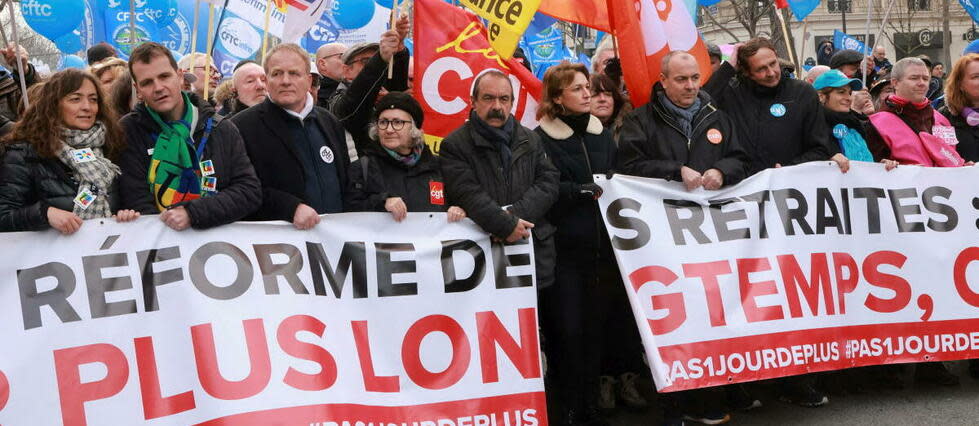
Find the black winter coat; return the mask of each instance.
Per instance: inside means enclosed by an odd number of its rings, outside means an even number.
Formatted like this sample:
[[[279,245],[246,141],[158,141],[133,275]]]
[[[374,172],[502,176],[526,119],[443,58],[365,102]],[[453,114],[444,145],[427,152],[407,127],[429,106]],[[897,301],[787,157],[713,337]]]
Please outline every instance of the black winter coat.
[[[201,159],[213,161],[218,193],[190,201],[183,205],[189,214],[192,228],[204,229],[241,220],[258,208],[261,202],[261,186],[246,152],[237,127],[229,120],[218,120],[211,105],[191,93],[191,102],[199,108],[198,122],[193,134],[194,144],[200,143],[209,117],[215,120]],[[139,103],[133,111],[121,119],[127,145],[119,160],[122,175],[119,180],[120,208],[135,210],[143,214],[159,214],[147,177],[154,147],[160,128],[150,115],[144,103]]]
[[[56,158],[41,158],[31,144],[21,142],[0,148],[3,152],[0,167],[0,232],[35,231],[50,228],[46,214],[49,206],[70,212],[75,208],[73,200],[78,194],[79,184],[70,168]],[[117,211],[118,199],[117,185],[113,184],[109,192],[109,201],[113,212]]]
[[[734,185],[746,177],[747,155],[742,147],[737,128],[726,113],[717,109],[706,92],[700,92],[701,108],[694,118],[692,126],[692,138],[688,139],[679,129],[674,116],[657,101],[657,97],[664,90],[658,82],[654,87],[650,102],[628,114],[624,120],[619,142],[619,172],[631,175],[678,181],[682,181],[680,170],[684,165],[702,174],[711,168],[722,172],[724,185]],[[713,142],[708,138],[719,138],[719,142]]]
[[[538,287],[546,287],[554,281],[554,226],[547,220],[546,215],[558,197],[559,174],[548,158],[537,134],[517,123],[511,143],[512,156],[508,175],[504,176],[499,146],[479,135],[471,122],[466,122],[442,141],[440,149],[440,161],[442,174],[445,178],[447,196],[451,203],[464,209],[469,217],[485,231],[501,239],[508,237],[516,226],[519,218],[535,224],[533,231]],[[509,206],[510,214],[503,210],[503,206]]]
[[[970,126],[964,118],[960,115],[953,114],[946,104],[939,110],[950,122],[955,129],[958,142],[956,149],[960,156],[967,161],[979,162],[979,126]]]
[[[256,173],[262,184],[262,198],[261,207],[249,218],[253,220],[281,220],[292,222],[296,209],[301,203],[305,203],[305,177],[304,166],[299,156],[299,152],[287,126],[287,120],[297,120],[280,107],[267,100],[235,115],[232,120],[238,127],[243,135],[245,148],[254,165]],[[326,142],[336,157],[335,162],[341,190],[346,191],[347,185],[349,161],[342,127],[333,115],[321,107],[314,107],[310,114],[315,114],[320,129],[326,137]]]
[[[594,183],[593,174],[604,174],[612,170],[615,164],[616,146],[609,129],[604,129],[598,117],[590,116],[585,133],[575,131],[559,118],[543,118],[535,132],[539,135],[549,158],[560,174],[558,198],[547,214],[548,219],[556,228],[555,239],[558,255],[558,262],[575,262],[581,260],[596,260],[600,250],[611,249],[597,201],[580,194],[581,184]]]
[[[750,160],[746,168],[749,176],[778,164],[785,166],[812,161],[827,160],[831,157],[829,140],[822,106],[819,102],[817,92],[806,82],[789,78],[783,72],[782,79],[774,89],[759,86],[750,80],[742,77],[735,78],[735,69],[726,61],[711,77],[703,89],[708,92],[718,107],[728,115],[737,127],[738,135]]]
[[[371,211],[384,212],[387,198],[401,197],[409,212],[445,212],[449,206],[445,199],[444,184],[439,164],[439,158],[433,155],[425,145],[419,160],[414,166],[406,165],[393,158],[379,147],[367,149],[367,152],[350,166],[350,187],[345,207],[345,211]],[[433,198],[431,183],[436,183],[443,188],[440,195],[441,204],[432,204],[438,202],[439,198]]]
[[[410,55],[406,49],[395,54],[393,58],[394,62],[392,80],[387,79],[388,63],[381,58],[380,53],[375,54],[368,62],[357,77],[348,85],[342,84],[335,89],[329,101],[329,110],[339,119],[346,131],[350,133],[357,149],[358,155],[363,155],[368,147],[373,143],[368,134],[368,127],[373,115],[377,98],[382,87],[390,91],[402,91],[407,90],[408,70]]]

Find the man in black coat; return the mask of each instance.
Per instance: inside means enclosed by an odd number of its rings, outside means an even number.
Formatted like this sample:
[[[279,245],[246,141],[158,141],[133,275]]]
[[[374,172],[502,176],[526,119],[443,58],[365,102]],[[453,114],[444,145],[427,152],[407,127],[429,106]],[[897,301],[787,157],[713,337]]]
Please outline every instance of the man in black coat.
[[[654,86],[650,102],[626,116],[620,135],[619,171],[632,175],[682,181],[688,190],[700,187],[714,191],[724,185],[736,184],[746,176],[745,167],[747,156],[742,147],[734,124],[726,113],[716,108],[709,95],[700,90],[700,73],[696,59],[687,52],[673,51],[662,60],[660,81]]]
[[[143,102],[121,120],[127,145],[119,160],[122,173],[119,179],[120,208],[136,210],[144,214],[160,214],[160,219],[171,228],[178,231],[190,227],[202,229],[229,223],[242,219],[256,209],[261,201],[261,188],[250,161],[244,150],[240,134],[234,124],[217,118],[212,107],[195,96],[179,91],[184,79],[168,49],[154,41],[139,46],[130,56],[129,67],[138,93]],[[160,123],[172,128],[182,126],[189,133],[186,141],[177,141],[176,150],[185,149],[192,160],[191,166],[183,169],[179,175],[162,172],[161,162],[166,160],[159,155],[165,143],[162,138],[168,134]],[[200,196],[174,194],[167,183],[177,180],[185,182],[197,185],[184,194],[196,193]],[[151,173],[163,176],[151,184],[148,177]]]
[[[319,223],[321,214],[343,212],[344,191],[347,186],[347,173],[350,161],[344,141],[343,130],[340,124],[328,111],[315,105],[315,100],[309,92],[312,78],[306,53],[299,46],[290,43],[278,45],[269,52],[264,64],[268,83],[268,100],[235,115],[232,120],[239,128],[244,138],[245,146],[262,183],[262,204],[251,220],[283,220],[293,223],[297,229],[309,229]]]
[[[767,38],[755,38],[737,48],[729,61],[725,62],[703,87],[719,108],[728,114],[737,127],[737,133],[749,158],[747,171],[750,176],[767,168],[821,160],[831,160],[829,134],[816,91],[808,83],[790,78],[782,72],[773,44]],[[833,157],[844,171],[848,168],[845,156]]]
[[[404,91],[408,89],[408,69],[410,56],[404,43],[410,27],[407,17],[401,17],[394,28],[381,35],[380,43],[365,43],[352,46],[342,55],[344,80],[334,92],[329,102],[329,110],[340,120],[352,141],[351,145],[356,148],[356,153],[351,153],[350,157],[359,156],[372,142],[368,134],[368,129],[378,95],[386,94],[381,90],[392,91]],[[392,79],[388,79],[388,64],[394,60]]]
[[[510,112],[514,99],[513,88],[508,77],[499,71],[487,71],[476,79],[471,100],[472,110],[469,120],[442,141],[440,152],[442,175],[445,179],[447,197],[451,204],[463,208],[469,217],[484,230],[498,239],[511,243],[527,238],[533,228],[533,235],[538,287],[546,287],[554,281],[555,251],[553,237],[555,229],[547,220],[545,215],[557,198],[559,174],[547,157],[537,134],[519,124]]]

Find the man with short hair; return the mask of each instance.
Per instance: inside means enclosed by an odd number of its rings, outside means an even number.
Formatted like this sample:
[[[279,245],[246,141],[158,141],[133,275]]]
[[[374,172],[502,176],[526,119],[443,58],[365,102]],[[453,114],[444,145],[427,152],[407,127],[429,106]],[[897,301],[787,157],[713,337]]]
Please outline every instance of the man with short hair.
[[[958,143],[954,129],[946,118],[934,109],[926,96],[931,76],[925,62],[919,58],[910,57],[899,60],[894,66],[890,77],[894,87],[894,94],[884,99],[879,112],[870,117],[871,126],[867,128],[867,145],[876,160],[888,159],[896,161],[901,164],[912,164],[933,167],[954,167],[964,165],[965,161],[958,154],[955,147]],[[943,377],[948,371],[928,371]],[[924,367],[925,371],[935,367]]]
[[[382,34],[379,43],[364,43],[352,46],[341,57],[343,64],[343,81],[334,93],[329,103],[329,109],[340,121],[349,135],[348,145],[360,152],[373,142],[368,135],[368,129],[377,99],[390,91],[403,91],[407,89],[408,64],[410,56],[404,43],[410,28],[408,18],[403,16],[397,21],[395,28]],[[390,61],[394,61],[392,78],[388,80],[388,69]]]
[[[805,81],[811,85],[819,76],[832,69],[828,66],[822,65],[816,65],[806,72]]]
[[[729,115],[738,128],[738,134],[750,159],[747,169],[749,176],[767,168],[797,164],[812,161],[832,159],[823,109],[812,86],[800,80],[791,79],[783,74],[773,44],[767,38],[755,38],[742,45],[737,45],[732,55],[702,88],[709,93],[719,107]],[[832,157],[844,171],[848,169],[848,162],[843,155]]]
[[[929,100],[935,100],[944,95],[944,77],[945,75],[944,64],[940,62],[934,62],[930,71],[930,77],[929,91],[927,96]]]
[[[886,52],[886,48],[882,45],[878,45],[874,48],[873,53],[874,69],[876,73],[880,74],[881,73],[892,68],[892,64],[887,57]]]
[[[604,74],[608,59],[616,58],[613,41],[613,36],[609,34],[602,39],[591,58],[591,63],[593,74]]]
[[[213,58],[200,52],[194,52],[182,57],[178,64],[180,70],[184,73],[194,74],[195,78],[193,82],[191,91],[199,97],[204,99],[204,90],[206,77],[207,75],[208,94],[207,98],[208,102],[212,102],[214,94],[223,76],[216,66]]]
[[[708,43],[707,48],[708,54],[710,61],[712,72],[716,72],[722,64],[723,60],[722,53],[718,45],[712,43]]]
[[[232,77],[233,90],[235,95],[231,112],[224,118],[230,118],[234,115],[246,109],[262,102],[267,97],[267,80],[264,69],[256,63],[252,62],[241,66],[236,69]]]
[[[709,94],[700,90],[701,77],[696,58],[685,51],[672,51],[662,59],[660,80],[654,85],[649,103],[635,110],[624,119],[619,142],[619,159],[622,173],[684,182],[687,191],[701,187],[714,191],[725,185],[736,184],[746,176],[745,167],[747,156],[742,148],[735,126],[727,114],[715,107]]]
[[[263,200],[260,209],[250,218],[254,220],[283,220],[293,223],[297,229],[311,229],[319,223],[321,214],[342,213],[350,160],[345,146],[342,126],[327,110],[316,105],[310,90],[311,82],[310,64],[307,53],[295,43],[278,44],[267,54],[264,64],[268,85],[268,97],[262,102],[236,115],[233,119],[243,134],[246,148],[262,183]]]
[[[533,233],[538,288],[548,287],[554,280],[555,251],[553,237],[555,229],[547,220],[545,215],[557,198],[559,173],[547,158],[539,137],[536,133],[521,125],[510,113],[514,100],[513,88],[509,78],[501,72],[490,69],[475,79],[471,101],[472,110],[468,121],[441,142],[440,159],[447,195],[454,205],[461,207],[474,222],[497,239],[512,243],[528,238]]]
[[[319,83],[320,87],[317,94],[317,105],[325,108],[329,108],[329,100],[339,85],[343,77],[343,62],[341,58],[347,49],[346,45],[339,43],[328,43],[318,48],[316,52],[315,64],[320,77]]]
[[[122,173],[118,184],[122,208],[135,210],[145,214],[157,214],[168,227],[178,231],[188,228],[203,229],[240,220],[259,207],[261,192],[259,183],[235,125],[216,116],[212,106],[191,94],[181,92],[182,75],[168,49],[156,42],[147,42],[136,48],[130,55],[129,67],[135,89],[142,101],[120,121],[127,141],[119,162]]]

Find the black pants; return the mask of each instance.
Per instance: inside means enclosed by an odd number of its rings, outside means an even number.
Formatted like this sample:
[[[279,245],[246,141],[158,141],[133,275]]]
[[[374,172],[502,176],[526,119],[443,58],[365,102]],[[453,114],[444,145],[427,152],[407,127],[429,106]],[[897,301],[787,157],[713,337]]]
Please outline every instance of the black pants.
[[[642,359],[644,351],[634,315],[618,268],[614,259],[599,259],[599,281],[596,304],[600,311],[601,347],[601,374],[605,375],[616,376],[629,372],[641,373],[645,368]]]
[[[574,262],[562,257],[559,251],[554,285],[539,291],[539,309],[544,349],[547,360],[547,373],[545,381],[548,399],[548,410],[551,423],[560,424],[566,421],[569,412],[575,412],[576,416],[585,413],[597,398],[598,380],[600,371],[601,323],[600,311],[596,305],[599,284],[599,274],[594,261]]]

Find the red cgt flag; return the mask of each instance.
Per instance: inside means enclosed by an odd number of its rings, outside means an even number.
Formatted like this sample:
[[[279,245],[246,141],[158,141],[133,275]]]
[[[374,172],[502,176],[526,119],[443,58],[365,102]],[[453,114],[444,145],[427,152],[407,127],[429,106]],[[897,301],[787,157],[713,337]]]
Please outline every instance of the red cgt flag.
[[[638,107],[648,102],[652,86],[659,79],[661,59],[670,51],[679,50],[687,51],[695,56],[700,66],[702,83],[707,81],[711,72],[709,56],[705,45],[698,32],[693,20],[683,2],[678,0],[675,4],[670,0],[617,0],[609,2],[609,15],[613,24],[612,31],[618,38],[619,54],[626,82],[632,103]]]
[[[535,115],[542,88],[541,81],[515,59],[502,60],[489,44],[486,29],[476,15],[463,9],[438,0],[416,0],[414,4],[415,68],[416,84],[414,94],[424,110],[424,131],[426,139],[433,151],[437,153],[441,139],[462,125],[469,116],[471,90],[476,77],[486,70],[495,69],[509,75],[514,87],[515,96],[513,114],[520,123],[531,128],[536,127]]]

